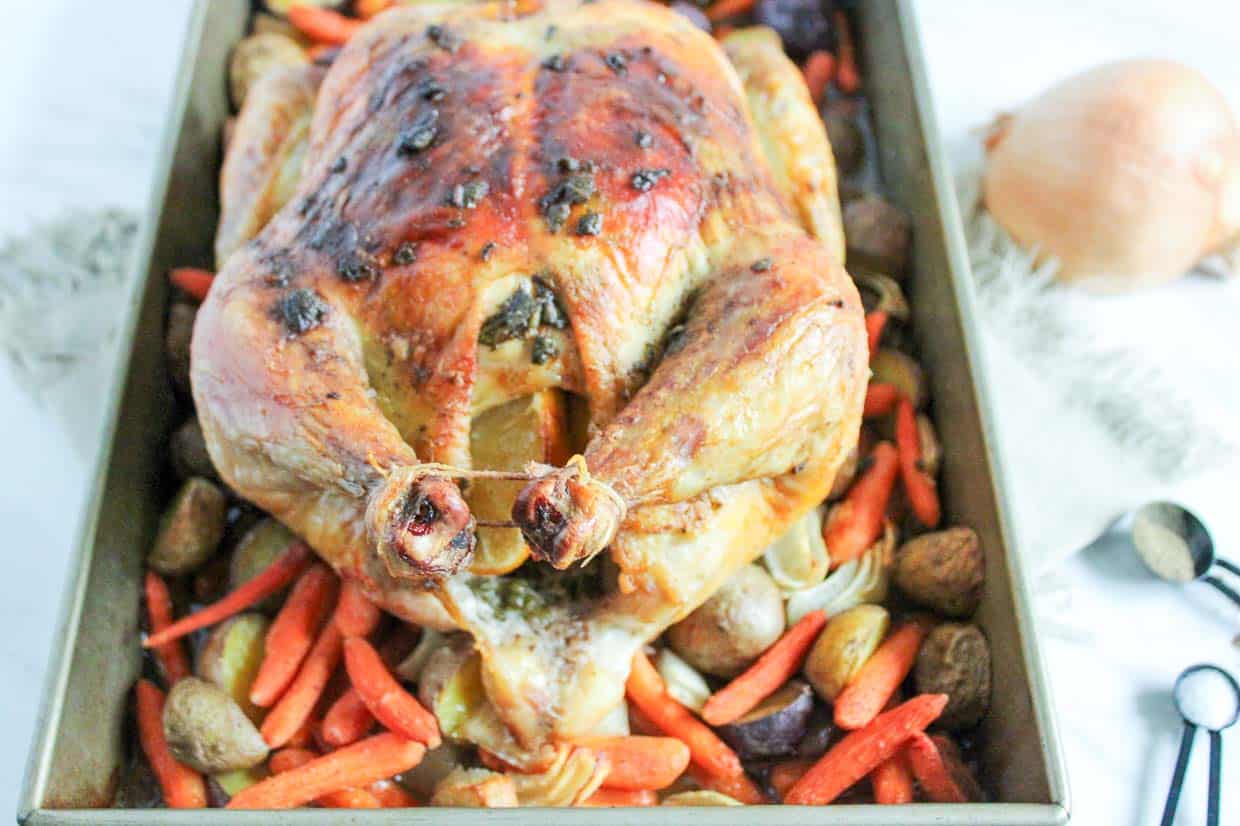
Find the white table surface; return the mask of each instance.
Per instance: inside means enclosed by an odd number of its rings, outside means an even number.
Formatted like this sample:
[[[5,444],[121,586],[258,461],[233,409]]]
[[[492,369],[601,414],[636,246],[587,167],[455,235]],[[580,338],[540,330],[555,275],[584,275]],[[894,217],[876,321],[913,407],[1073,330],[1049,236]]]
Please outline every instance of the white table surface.
[[[5,4],[6,47],[0,51],[0,239],[73,206],[142,208],[166,109],[188,2],[46,0]],[[1174,755],[1179,730],[1166,692],[1181,667],[1206,659],[1240,671],[1240,653],[1231,644],[1238,615],[1212,593],[1179,594],[1152,582],[1121,554],[1099,548],[1055,570],[1071,587],[1070,636],[1046,628],[1042,643],[1054,685],[1074,798],[1074,824],[1156,823]],[[1109,59],[1143,54],[1178,58],[1205,70],[1240,109],[1240,16],[1221,0],[1164,3],[1153,0],[1010,1],[918,0],[925,46],[941,126],[954,150],[965,144],[969,130],[1074,70]],[[53,419],[15,388],[6,363],[0,366],[0,451],[10,468],[0,492],[0,518],[6,523],[12,567],[0,589],[0,729],[9,733],[0,760],[0,820],[13,810],[38,701],[87,470],[93,460],[72,445]],[[1056,552],[1053,523],[1068,508],[1096,515],[1114,506],[1123,468],[1093,431],[990,335],[987,353],[994,389],[1020,547],[1031,561]],[[1150,295],[1116,301],[1098,310],[1099,336],[1142,353],[1175,374],[1179,386],[1225,423],[1240,417],[1240,385],[1234,359],[1240,344],[1240,287],[1192,278]],[[1178,824],[1204,824],[1204,739],[1192,764]],[[1236,741],[1225,777],[1224,823],[1240,821],[1240,744]],[[1021,473],[1024,462],[1045,464],[1047,451],[1063,456],[1062,474]],[[1157,315],[1162,333],[1151,345],[1150,321]]]

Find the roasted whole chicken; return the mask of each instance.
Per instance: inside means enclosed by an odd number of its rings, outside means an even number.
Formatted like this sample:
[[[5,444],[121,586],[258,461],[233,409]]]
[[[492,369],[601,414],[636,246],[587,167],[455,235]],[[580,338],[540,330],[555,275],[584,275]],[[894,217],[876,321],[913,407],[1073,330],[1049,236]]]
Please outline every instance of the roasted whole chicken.
[[[230,139],[221,181],[220,272],[197,321],[192,346],[192,388],[211,456],[228,485],[280,519],[390,612],[422,626],[468,631],[481,658],[483,685],[503,734],[486,747],[518,764],[556,738],[586,732],[620,702],[632,653],[689,612],[825,497],[859,430],[868,366],[861,304],[845,270],[833,160],[823,127],[800,76],[770,29],[742,29],[719,43],[674,12],[640,0],[548,0],[540,4],[427,5],[384,12],[354,37],[328,68],[309,66],[268,73],[251,92]],[[497,469],[476,430],[497,415],[499,448],[527,449],[524,462]]]

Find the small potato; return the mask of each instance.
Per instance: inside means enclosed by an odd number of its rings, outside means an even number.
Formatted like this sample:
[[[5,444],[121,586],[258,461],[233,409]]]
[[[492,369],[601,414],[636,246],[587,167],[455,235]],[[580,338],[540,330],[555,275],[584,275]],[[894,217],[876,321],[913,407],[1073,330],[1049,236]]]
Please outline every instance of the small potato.
[[[297,66],[310,62],[306,52],[295,40],[282,34],[268,32],[251,35],[240,41],[234,49],[229,64],[229,88],[234,108],[241,109],[249,91],[261,76],[275,66]]]
[[[472,642],[467,635],[453,635],[443,641],[442,646],[431,652],[420,670],[417,692],[418,698],[437,718],[442,729],[450,735],[455,734],[468,716],[486,702],[486,694],[482,682],[478,659],[474,652]]]
[[[860,169],[865,159],[865,140],[857,121],[856,106],[850,101],[835,99],[823,105],[821,114],[828,138],[837,167],[842,174],[850,174]]]
[[[818,695],[828,702],[832,703],[879,646],[890,627],[890,615],[879,605],[863,604],[832,617],[816,641],[803,666],[803,672]]]
[[[195,477],[185,482],[164,514],[153,546],[146,560],[150,567],[165,575],[178,575],[191,572],[207,561],[216,551],[224,532],[227,502],[224,493],[215,485],[206,479]]]
[[[170,439],[170,451],[172,467],[177,476],[182,480],[197,476],[219,483],[218,474],[208,453],[203,432],[197,418],[191,418],[178,427],[173,433]]]
[[[897,552],[892,578],[899,589],[914,601],[948,617],[965,618],[972,615],[979,604],[984,576],[984,559],[976,532],[966,527],[956,527],[921,535],[905,543]]]
[[[786,622],[783,601],[779,590],[767,572],[757,565],[751,564],[740,569],[705,602],[685,618],[667,629],[667,641],[680,657],[700,671],[722,677],[731,677],[737,675],[782,635]]]
[[[234,590],[267,568],[281,554],[288,548],[294,537],[282,524],[270,517],[260,521],[247,531],[234,549],[230,564],[229,579],[230,589]],[[266,614],[277,610],[282,601],[283,594],[277,594],[258,603],[256,608]]]
[[[163,727],[170,750],[177,760],[202,773],[217,773],[253,767],[267,758],[268,747],[258,730],[237,704],[219,687],[195,677],[187,677],[177,682],[169,692],[163,713]]]
[[[907,212],[873,192],[867,192],[845,203],[842,218],[847,247],[847,268],[851,273],[855,268],[875,270],[899,279],[904,276],[911,243],[911,221]]]
[[[989,707],[991,684],[991,658],[987,640],[978,627],[972,624],[944,623],[935,628],[923,642],[914,668],[914,677],[918,692],[946,694],[950,699],[937,723],[950,730],[968,728],[978,723],[985,715]]]
[[[185,398],[190,397],[190,345],[197,309],[192,304],[182,301],[175,301],[169,308],[165,334],[165,359],[170,378],[176,390]]]
[[[264,711],[249,700],[250,689],[261,664],[265,650],[265,639],[269,623],[262,614],[246,613],[231,618],[214,628],[198,658],[196,670],[197,676],[224,690],[241,708],[251,720],[257,723],[261,721]]]
[[[915,409],[919,409],[925,405],[928,400],[928,390],[923,370],[915,360],[904,352],[886,347],[881,347],[871,356],[872,382],[891,384],[898,388],[906,398],[912,402]]]

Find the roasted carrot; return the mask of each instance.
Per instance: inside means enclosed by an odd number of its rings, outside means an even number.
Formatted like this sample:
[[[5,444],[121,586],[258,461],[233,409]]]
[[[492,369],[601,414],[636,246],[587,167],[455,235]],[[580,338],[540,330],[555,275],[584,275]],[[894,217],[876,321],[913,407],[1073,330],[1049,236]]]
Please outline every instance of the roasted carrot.
[[[344,45],[363,24],[360,20],[350,18],[332,10],[308,5],[293,5],[286,13],[287,20],[296,28],[312,40],[322,43],[337,45]]]
[[[648,790],[624,790],[608,788],[604,785],[596,791],[579,805],[586,807],[645,807],[658,805],[658,798],[654,791]]]
[[[160,632],[172,624],[173,609],[168,587],[164,581],[156,572],[148,570],[145,576],[144,587],[149,627],[151,634]],[[190,675],[191,671],[185,651],[179,641],[173,641],[153,649],[161,667],[165,678],[170,685],[185,677]]]
[[[876,803],[887,805],[903,804],[912,802],[914,797],[913,779],[904,752],[900,751],[880,764],[871,772],[870,778]]]
[[[901,478],[913,513],[924,526],[931,528],[937,527],[941,518],[941,506],[934,480],[921,467],[921,447],[915,411],[910,401],[906,398],[900,401],[897,407],[896,428],[896,438],[900,461]]]
[[[320,756],[318,752],[307,748],[293,747],[286,747],[272,753],[268,760],[268,767],[272,774],[280,774],[308,763]]]
[[[897,450],[886,440],[876,444],[870,455],[871,465],[851,486],[844,501],[833,509],[823,529],[824,537],[833,568],[861,556],[881,535],[887,506],[899,469]]]
[[[795,759],[781,762],[772,767],[769,776],[769,783],[772,789],[781,801],[785,798],[788,792],[795,784],[812,766],[814,761],[806,759]]]
[[[316,43],[307,48],[307,55],[313,63],[320,64],[330,64],[339,53],[342,47],[339,45],[331,43]]]
[[[215,277],[213,273],[205,269],[188,267],[173,268],[168,275],[171,282],[200,303],[205,300]]]
[[[206,808],[207,799],[205,782],[201,775],[175,760],[166,741],[162,719],[165,694],[156,686],[146,679],[139,679],[135,686],[137,723],[140,744],[152,770],[159,782],[166,802],[170,808]]]
[[[926,622],[915,620],[905,624],[893,633],[880,645],[836,698],[834,709],[835,724],[844,729],[858,729],[870,723],[883,709],[913,667],[922,642],[929,629]]]
[[[736,30],[736,26],[726,23],[717,23],[712,28],[712,33],[714,38],[720,41],[724,39],[734,31]]]
[[[706,15],[712,21],[717,21],[743,14],[751,10],[756,4],[756,0],[718,0],[706,9]]]
[[[900,389],[891,383],[870,383],[867,388],[863,411],[863,417],[872,418],[886,415],[892,412],[902,397]]]
[[[591,736],[572,739],[574,744],[592,750],[609,761],[610,770],[602,785],[609,788],[631,791],[662,789],[670,785],[685,771],[690,759],[689,749],[682,741],[672,737],[625,736]]]
[[[800,669],[811,647],[826,623],[824,611],[816,610],[808,613],[789,629],[750,666],[726,686],[713,694],[707,701],[702,712],[702,718],[712,725],[719,726],[731,723],[752,709],[781,686]]]
[[[913,775],[929,800],[940,803],[963,803],[969,800],[953,778],[940,751],[931,738],[923,733],[918,733],[909,739],[905,752]]]
[[[354,687],[350,688],[330,706],[323,719],[321,730],[322,737],[325,743],[334,748],[350,744],[364,737],[374,725],[375,719]]]
[[[366,789],[351,787],[326,793],[315,800],[318,805],[324,808],[347,809],[375,809],[384,808],[376,796]]]
[[[143,645],[147,648],[158,647],[198,630],[220,622],[242,611],[281,589],[297,578],[311,563],[311,551],[303,542],[295,541],[263,571],[218,601],[173,623],[158,633],[148,636]]]
[[[366,597],[358,583],[353,580],[345,580],[341,588],[339,602],[335,612],[335,619],[344,637],[366,636],[375,630],[381,619],[381,610]]]
[[[663,680],[644,653],[639,651],[634,658],[629,678],[626,683],[626,693],[630,700],[663,733],[678,738],[688,746],[692,762],[699,766],[709,775],[722,781],[729,781],[735,785],[737,794],[732,795],[742,802],[751,803],[763,802],[762,794],[745,775],[738,756],[708,727],[693,716],[691,712],[668,695]]]
[[[339,589],[339,580],[331,570],[321,563],[310,567],[297,581],[266,635],[264,658],[250,690],[250,701],[261,707],[271,706],[287,688],[294,678],[301,663],[313,644],[325,620],[333,608]]]
[[[440,744],[441,738],[436,718],[397,682],[369,642],[360,637],[351,637],[344,642],[345,662],[350,681],[368,709],[380,723],[392,731],[424,743],[431,749]]]
[[[306,657],[289,687],[272,707],[261,725],[260,732],[271,748],[277,748],[286,744],[306,723],[319,700],[332,673],[340,661],[343,639],[335,622],[328,622],[321,631],[311,650]]]
[[[426,751],[421,744],[392,733],[381,733],[317,758],[307,763],[256,783],[234,796],[228,806],[235,809],[263,809],[292,808],[314,800],[325,794],[345,788],[361,788],[409,770],[418,764]]]
[[[861,83],[860,75],[857,63],[855,45],[853,40],[851,27],[846,14],[843,10],[835,10],[834,18],[837,41],[837,61],[836,84],[839,89],[847,94],[853,94],[859,90]]]
[[[814,102],[820,102],[823,98],[834,73],[835,60],[832,54],[824,50],[816,50],[809,55],[803,65],[802,69],[811,98]]]
[[[369,19],[392,6],[393,0],[356,0],[354,7],[358,16],[363,19]]]
[[[392,780],[381,780],[371,784],[367,790],[377,798],[383,808],[409,808],[420,807],[421,803],[409,792],[399,784]]]
[[[691,778],[703,789],[718,792],[750,805],[762,804],[770,802],[745,773],[735,775],[723,776],[712,774],[691,762],[685,773]]]
[[[875,310],[865,315],[865,324],[867,335],[868,348],[871,355],[877,352],[882,334],[888,321],[888,313],[881,310]]]
[[[864,728],[851,732],[825,753],[793,787],[783,801],[795,805],[823,805],[829,803],[898,751],[913,733],[922,731],[940,715],[947,702],[947,695],[920,695],[880,715]]]

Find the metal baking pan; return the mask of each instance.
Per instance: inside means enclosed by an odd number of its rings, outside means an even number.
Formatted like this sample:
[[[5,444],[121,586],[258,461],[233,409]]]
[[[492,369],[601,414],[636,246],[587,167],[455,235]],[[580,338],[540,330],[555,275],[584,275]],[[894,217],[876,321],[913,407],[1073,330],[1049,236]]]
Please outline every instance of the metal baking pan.
[[[247,0],[199,0],[194,9],[171,113],[126,307],[112,397],[106,410],[108,443],[102,451],[64,602],[59,635],[64,646],[51,657],[43,707],[29,759],[17,820],[29,824],[115,824],[420,823],[579,823],[581,810],[493,811],[427,809],[356,812],[310,809],[281,813],[109,809],[124,759],[123,722],[128,693],[139,671],[138,608],[143,553],[153,535],[169,483],[164,451],[176,404],[164,372],[162,332],[168,289],[164,275],[171,266],[211,263],[221,128],[228,113],[225,77],[229,49],[244,33],[251,7]],[[805,824],[1050,826],[1068,821],[1067,785],[1020,561],[1009,550],[1006,516],[974,320],[974,300],[958,210],[937,134],[911,4],[906,0],[872,0],[859,6],[858,34],[879,146],[879,166],[886,193],[915,216],[915,264],[910,287],[918,345],[928,366],[936,419],[946,451],[940,486],[951,521],[974,526],[985,548],[989,575],[978,620],[990,639],[994,660],[993,704],[979,736],[983,782],[997,803],[964,805],[768,807],[760,815],[765,824]],[[679,809],[677,817],[698,825],[749,821],[758,815],[742,808]],[[588,815],[592,823],[661,823],[668,818],[667,810],[595,810]]]

